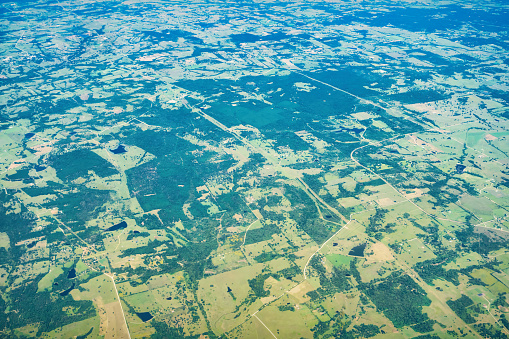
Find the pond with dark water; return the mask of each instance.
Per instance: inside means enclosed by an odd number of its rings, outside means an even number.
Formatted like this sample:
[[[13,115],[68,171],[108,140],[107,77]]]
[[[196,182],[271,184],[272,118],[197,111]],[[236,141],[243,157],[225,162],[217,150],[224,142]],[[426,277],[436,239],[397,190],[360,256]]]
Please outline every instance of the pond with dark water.
[[[76,272],[75,268],[73,268],[68,272],[67,279],[72,279],[76,277]]]
[[[355,247],[352,248],[348,254],[349,255],[353,256],[362,257],[364,256],[364,251],[366,247],[366,243],[355,246]]]
[[[74,289],[75,285],[74,282],[71,287],[68,289],[60,293],[61,296],[66,296]]]
[[[126,153],[127,151],[124,145],[117,145],[119,146],[115,149],[111,149],[110,151],[114,154],[119,154]]]
[[[124,221],[121,222],[110,227],[105,230],[105,232],[114,231],[126,228],[127,227],[127,223]]]
[[[456,168],[457,173],[461,174],[466,168],[466,166],[461,164],[456,164],[455,170]]]
[[[150,312],[140,312],[135,314],[144,322],[146,322],[152,319],[153,317]]]

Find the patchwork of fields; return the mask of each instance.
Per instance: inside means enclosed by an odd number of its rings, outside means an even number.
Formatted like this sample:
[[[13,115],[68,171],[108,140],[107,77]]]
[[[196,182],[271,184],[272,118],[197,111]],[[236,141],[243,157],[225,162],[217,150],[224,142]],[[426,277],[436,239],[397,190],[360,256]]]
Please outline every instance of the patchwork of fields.
[[[236,3],[135,1],[17,2],[0,4],[1,31],[0,40],[0,336],[12,338],[207,338],[417,338],[504,338],[509,336],[509,110],[508,5],[491,1],[355,2],[240,2]]]

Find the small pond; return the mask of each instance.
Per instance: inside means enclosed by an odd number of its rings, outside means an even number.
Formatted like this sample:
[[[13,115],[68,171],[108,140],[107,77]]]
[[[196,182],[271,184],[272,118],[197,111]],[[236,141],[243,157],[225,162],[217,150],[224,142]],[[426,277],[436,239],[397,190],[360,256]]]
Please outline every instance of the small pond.
[[[119,146],[115,149],[111,149],[110,151],[114,154],[119,154],[126,153],[127,151],[124,145],[117,145]]]
[[[144,322],[146,322],[152,319],[153,317],[150,312],[140,312],[135,314]]]
[[[76,277],[76,272],[75,268],[72,268],[68,273],[67,277],[68,279],[72,279]]]
[[[66,296],[74,289],[75,285],[74,282],[71,287],[68,289],[60,293],[61,296]]]
[[[36,171],[37,172],[38,172],[42,171],[46,169],[46,166],[35,165],[34,167]]]
[[[355,247],[352,248],[348,254],[348,255],[353,256],[363,257],[364,255],[364,251],[366,247],[366,243],[355,246]]]
[[[121,229],[123,229],[127,227],[127,223],[124,221],[123,221],[119,223],[106,229],[105,232],[114,231]]]

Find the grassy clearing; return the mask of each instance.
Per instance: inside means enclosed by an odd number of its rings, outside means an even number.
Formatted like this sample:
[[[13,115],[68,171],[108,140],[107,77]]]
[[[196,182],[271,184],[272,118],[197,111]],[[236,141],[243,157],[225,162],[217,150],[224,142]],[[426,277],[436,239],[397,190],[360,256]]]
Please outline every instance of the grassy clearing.
[[[131,305],[135,312],[150,312],[157,308],[157,304],[156,299],[153,294],[151,290],[141,293],[134,294],[123,298],[127,304]]]
[[[493,275],[494,271],[487,269],[474,269],[471,274],[472,276],[481,280],[486,284],[488,289],[495,295],[502,293],[509,293],[509,288],[494,276]]]
[[[233,338],[258,339],[263,338],[273,338],[270,332],[263,326],[259,320],[254,317],[250,317],[247,321],[240,326],[235,328],[228,333],[228,337]]]
[[[376,242],[376,243],[368,245],[364,252],[367,262],[367,263],[376,262],[392,261],[394,258],[390,249],[388,246],[381,242]]]
[[[118,299],[117,299],[113,284],[110,278],[103,275],[101,275],[91,279],[87,282],[80,285],[80,289],[74,289],[71,294],[75,300],[92,300],[97,297],[100,296],[105,304],[115,303],[114,302],[118,303]]]
[[[398,257],[402,259],[411,266],[413,266],[417,263],[436,258],[436,256],[430,248],[418,238],[414,238],[400,244],[402,250]]]
[[[364,310],[365,312],[358,317],[354,318],[351,325],[352,327],[356,325],[363,324],[373,324],[379,327],[383,330],[385,334],[379,334],[376,338],[405,338],[405,336],[397,330],[391,322],[383,314],[378,312],[372,307],[368,307],[364,306]],[[345,313],[349,314],[348,312]]]
[[[156,332],[154,328],[151,326],[150,322],[144,323],[146,322],[140,322],[140,320],[136,315],[129,317],[128,315],[127,320],[129,325],[129,329],[131,336],[131,338],[149,338]],[[131,319],[130,318],[132,317],[132,321],[130,321]]]
[[[277,279],[270,277],[265,281],[264,288],[265,289],[270,291],[269,296],[265,297],[260,300],[265,304],[266,304],[271,302],[282,295],[297,284],[291,280],[283,278]]]
[[[118,338],[125,338],[128,336],[124,318],[121,307],[118,301],[105,304],[104,305],[103,309],[105,313],[104,317],[108,321],[104,324],[103,328],[105,332],[105,337]]]
[[[247,265],[247,262],[242,252],[240,251],[232,251],[231,248],[225,248],[224,251],[219,252],[215,254],[211,257],[212,263],[215,267],[213,271],[207,271],[206,274],[213,274],[240,268]]]
[[[292,300],[288,297],[283,297],[276,302],[266,307],[256,314],[259,318],[274,334],[277,338],[309,338],[313,337],[312,333],[310,329],[314,327],[318,321],[316,317],[308,307],[302,304],[298,304],[294,306],[294,310],[281,311],[279,307],[284,306],[293,305]]]
[[[6,232],[0,232],[0,247],[2,247],[6,249],[7,251],[10,247],[10,240]]]
[[[333,316],[337,311],[342,311],[349,315],[355,315],[359,309],[360,305],[360,292],[353,290],[347,292],[337,293],[332,296],[325,299],[321,304],[329,315]]]
[[[145,284],[140,284],[136,286],[133,286],[128,282],[117,283],[117,287],[119,295],[119,296],[124,297],[134,294],[141,293],[148,291],[148,286]]]
[[[245,246],[245,252],[248,257],[253,258],[258,256],[262,254],[263,253],[268,253],[273,252],[273,251],[269,244],[270,240],[259,242]]]
[[[41,338],[62,339],[74,338],[88,334],[87,338],[96,338],[100,337],[100,317],[96,316],[91,318],[70,324],[62,327],[53,331],[43,334]]]
[[[219,274],[202,279],[199,284],[197,293],[200,300],[203,300],[204,307],[213,330],[220,332],[228,331],[242,323],[255,311],[263,304],[258,300],[253,303],[243,303],[251,292],[248,280],[256,277],[263,270],[264,264],[256,264],[256,265],[242,268],[232,271]]]
[[[358,268],[361,278],[363,282],[369,282],[375,279],[378,279],[386,277],[395,269],[397,268],[393,261],[389,263],[380,261],[378,262],[370,262],[364,261]]]
[[[461,206],[465,208],[475,214],[479,218],[483,221],[488,221],[493,219],[493,211],[499,209],[498,206],[486,198],[484,197],[476,197],[467,195],[461,198]]]
[[[346,255],[336,254],[329,254],[325,257],[336,267],[349,267],[350,263],[353,259],[352,257],[344,256]]]
[[[14,333],[16,333],[16,335],[21,336],[34,337],[37,333],[39,327],[38,324],[31,324],[15,329]]]
[[[11,277],[15,277],[14,281],[12,284],[13,287],[18,286],[24,283],[25,281],[34,279],[41,274],[45,274],[49,272],[50,266],[50,261],[40,261],[28,263],[24,265],[19,265],[15,272],[11,273]]]
[[[53,281],[59,276],[64,273],[63,269],[59,266],[55,266],[55,267],[50,268],[49,272],[39,281],[38,286],[38,291],[48,290],[52,290],[51,289],[53,285]]]
[[[7,269],[3,267],[0,267],[0,286],[5,286],[7,284],[8,274],[9,273]]]
[[[480,264],[484,261],[480,254],[479,254],[475,252],[470,252],[460,257],[444,266],[445,269],[460,269],[475,265],[479,265]]]

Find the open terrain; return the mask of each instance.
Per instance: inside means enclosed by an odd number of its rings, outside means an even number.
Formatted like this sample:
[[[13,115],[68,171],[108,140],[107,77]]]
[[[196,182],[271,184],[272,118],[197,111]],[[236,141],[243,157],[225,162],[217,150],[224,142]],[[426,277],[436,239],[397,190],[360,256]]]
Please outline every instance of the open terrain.
[[[509,36],[509,6],[501,1],[378,1],[374,2],[250,1],[227,3],[208,1],[59,1],[1,2],[0,9],[0,337],[13,338],[417,338],[505,338],[509,336]]]

